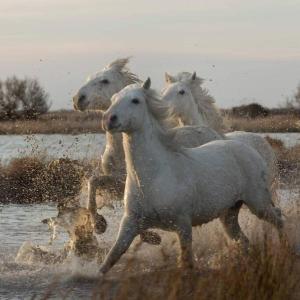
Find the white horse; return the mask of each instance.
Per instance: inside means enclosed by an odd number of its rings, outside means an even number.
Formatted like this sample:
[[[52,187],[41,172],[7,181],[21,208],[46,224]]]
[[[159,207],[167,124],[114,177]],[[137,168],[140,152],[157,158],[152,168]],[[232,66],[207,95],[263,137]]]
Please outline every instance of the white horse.
[[[111,104],[111,97],[127,85],[140,82],[137,76],[129,71],[127,67],[130,58],[123,58],[113,61],[102,70],[98,72],[94,75],[89,77],[85,85],[81,87],[73,98],[74,108],[81,111],[92,110],[98,110],[105,111]],[[125,179],[126,175],[124,159],[124,153],[122,143],[122,138],[121,134],[111,134],[107,131],[106,136],[106,144],[104,152],[102,156],[102,169],[104,174],[123,180]]]
[[[187,90],[184,85],[185,82],[190,80],[191,74],[187,72],[180,72],[175,77],[165,72],[165,81],[169,87],[169,85],[176,86],[176,88],[170,91],[170,90],[164,92],[166,100],[171,101],[173,105],[171,106],[173,114],[178,118],[178,121],[184,125],[197,125],[208,126],[220,133],[225,128],[222,117],[217,107],[216,107],[214,98],[208,94],[207,90],[201,87],[204,80],[198,77],[194,73],[193,84],[190,90]],[[181,101],[188,97],[194,97],[193,103],[186,101]],[[179,93],[180,97],[177,97]]]
[[[166,128],[166,115],[168,115],[168,106],[162,102],[150,88],[150,78],[143,85],[135,84],[128,86],[114,96],[112,106],[104,113],[103,126],[109,132],[123,132],[123,144],[125,152],[127,175],[124,199],[125,205],[125,210],[121,223],[117,239],[100,268],[100,274],[106,273],[129,247],[136,235],[149,228],[158,228],[170,231],[175,231],[178,235],[181,247],[181,265],[186,266],[192,266],[192,226],[200,225],[219,217],[230,237],[234,239],[239,239],[246,245],[248,240],[242,232],[238,223],[238,213],[242,203],[246,204],[255,215],[273,224],[281,234],[283,223],[279,209],[273,206],[266,177],[267,169],[266,163],[255,150],[240,142],[220,140],[212,142],[197,148],[182,148],[174,139],[174,133]]]
[[[168,103],[174,117],[179,119],[182,125],[190,125],[197,124],[206,125],[215,129],[220,132],[220,128],[224,127],[219,112],[214,104],[213,97],[209,96],[207,90],[202,89],[201,85],[204,80],[196,76],[196,73],[181,72],[175,76],[172,76],[166,73],[165,76],[165,81],[166,85],[162,93],[162,99]],[[225,139],[241,141],[257,150],[266,162],[268,166],[270,183],[272,183],[276,174],[276,156],[271,146],[264,138],[257,134],[246,132],[237,131],[225,134]]]
[[[117,92],[129,84],[140,82],[136,75],[130,72],[127,66],[130,58],[122,58],[112,62],[103,69],[92,76],[88,77],[86,84],[80,88],[73,98],[74,108],[79,111],[94,110],[98,110],[102,111],[107,109],[111,104],[111,97]],[[106,131],[106,143],[104,152],[101,158],[101,167],[102,175],[98,169],[88,180],[88,208],[96,216],[97,207],[96,202],[96,190],[99,188],[115,193],[119,196],[123,196],[126,174],[126,170],[124,152],[122,142],[122,135],[119,133],[112,134]],[[158,234],[151,232],[141,232],[141,239],[145,242],[157,245],[161,240]],[[99,209],[106,203],[103,201]]]

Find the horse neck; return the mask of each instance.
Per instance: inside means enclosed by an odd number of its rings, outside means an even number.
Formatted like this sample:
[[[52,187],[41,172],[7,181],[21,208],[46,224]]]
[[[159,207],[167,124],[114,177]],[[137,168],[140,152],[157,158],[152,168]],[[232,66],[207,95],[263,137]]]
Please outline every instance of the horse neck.
[[[206,118],[199,112],[198,107],[198,106],[195,101],[191,101],[190,106],[189,104],[189,108],[182,112],[180,112],[180,119],[183,125],[191,125],[206,126],[208,125],[207,122]]]
[[[115,157],[119,157],[124,159],[124,153],[122,139],[122,134],[120,133],[116,133],[112,134],[106,131],[106,147],[109,148],[110,151],[114,152]]]
[[[223,126],[224,128],[223,120],[218,110],[214,104],[213,101],[214,101],[212,97],[211,96],[207,94],[206,90],[203,90],[200,86],[194,93],[193,95],[197,106],[197,111],[200,116],[201,114],[204,121],[204,125],[212,128],[218,132],[222,132]]]
[[[154,125],[155,120],[153,120],[148,116],[145,121],[142,128],[132,133],[123,133],[123,146],[125,153],[126,167],[127,175],[136,180],[143,183],[151,181],[161,166],[166,163],[170,155],[168,150],[165,145],[163,145],[159,137],[159,133],[157,128],[155,124]]]

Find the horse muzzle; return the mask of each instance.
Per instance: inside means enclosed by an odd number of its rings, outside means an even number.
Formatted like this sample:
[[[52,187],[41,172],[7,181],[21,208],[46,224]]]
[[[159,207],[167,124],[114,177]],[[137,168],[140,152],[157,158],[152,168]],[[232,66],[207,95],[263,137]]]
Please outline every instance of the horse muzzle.
[[[88,105],[87,101],[86,100],[86,96],[84,95],[75,95],[73,98],[73,106],[75,110],[81,111],[85,111]]]
[[[121,127],[121,123],[120,125],[117,115],[113,114],[104,114],[102,123],[105,131],[115,131],[119,128]]]

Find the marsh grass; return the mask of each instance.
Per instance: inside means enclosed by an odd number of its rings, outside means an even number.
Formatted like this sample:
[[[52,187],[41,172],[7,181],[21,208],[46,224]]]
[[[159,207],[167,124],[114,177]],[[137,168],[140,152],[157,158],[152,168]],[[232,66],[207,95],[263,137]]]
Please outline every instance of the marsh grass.
[[[34,120],[27,120],[25,119],[0,121],[0,134],[56,134],[54,133],[67,134],[94,133],[104,133],[101,127],[102,113],[100,112],[92,111],[88,112],[66,111],[56,111],[47,113],[38,117]],[[265,116],[255,118],[241,117],[237,117],[227,112],[223,112],[224,120],[227,127],[232,131],[237,130],[256,132],[300,132],[300,120],[299,113],[294,113],[272,114]]]
[[[244,117],[235,117],[227,115],[225,119],[228,127],[233,131],[240,130],[240,131],[259,132],[282,132],[280,133],[289,132],[300,132],[300,119],[298,115],[291,114],[289,115],[286,114],[282,115],[271,115],[264,117],[258,117],[253,119]]]
[[[58,133],[63,134],[94,133],[102,133],[101,123],[102,115],[100,112],[88,112],[66,111],[59,111],[57,112],[50,112],[46,114],[40,116],[33,120],[28,120],[24,119],[18,120],[12,120],[0,121],[0,134],[54,134]]]
[[[133,299],[201,299],[205,300],[212,299],[222,300],[259,299],[267,300],[272,299],[278,300],[299,299],[300,293],[300,260],[286,244],[279,245],[271,238],[269,233],[265,233],[262,241],[253,245],[247,253],[242,252],[237,244],[229,244],[226,248],[214,249],[217,263],[212,268],[202,264],[197,261],[193,270],[181,269],[175,266],[173,258],[165,257],[165,262],[159,267],[150,267],[146,270],[141,266],[136,254],[138,250],[136,246],[131,257],[127,261],[123,268],[116,271],[115,267],[103,278],[75,277],[72,281],[73,286],[66,286],[59,276],[37,299],[76,299],[76,290],[89,283],[89,291],[85,291],[85,299],[110,299],[114,300]],[[209,260],[212,258],[204,255],[203,260]],[[196,253],[197,257],[203,253]]]
[[[299,294],[299,278],[300,274],[299,263],[299,259],[295,256],[287,245],[281,245],[276,244],[266,234],[263,242],[254,244],[246,255],[235,245],[228,245],[226,251],[217,256],[217,267],[211,268],[204,267],[197,262],[194,270],[186,270],[178,268],[167,263],[163,267],[146,272],[139,270],[139,263],[133,259],[129,260],[123,270],[113,279],[106,276],[99,281],[91,299],[205,299],[296,299]]]

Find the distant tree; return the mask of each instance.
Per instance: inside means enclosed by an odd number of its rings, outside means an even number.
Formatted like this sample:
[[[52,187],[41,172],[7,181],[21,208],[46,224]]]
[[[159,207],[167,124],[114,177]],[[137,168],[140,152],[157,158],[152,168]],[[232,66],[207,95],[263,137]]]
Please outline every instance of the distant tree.
[[[25,92],[25,80],[21,80],[17,79],[14,75],[14,77],[8,78],[3,82],[0,81],[0,86],[1,90],[0,95],[0,110],[2,118],[12,119],[17,117],[17,112],[21,105],[21,100]]]
[[[27,118],[34,118],[39,115],[45,113],[49,110],[50,106],[48,102],[48,95],[36,79],[26,79],[26,87],[25,92],[22,98],[21,97],[22,109],[23,115]]]
[[[45,113],[49,110],[50,106],[48,100],[48,95],[36,79],[19,79],[14,76],[13,77],[7,78],[4,82],[0,81],[0,117],[3,119],[12,119],[20,117],[30,118],[34,118],[41,114]]]

